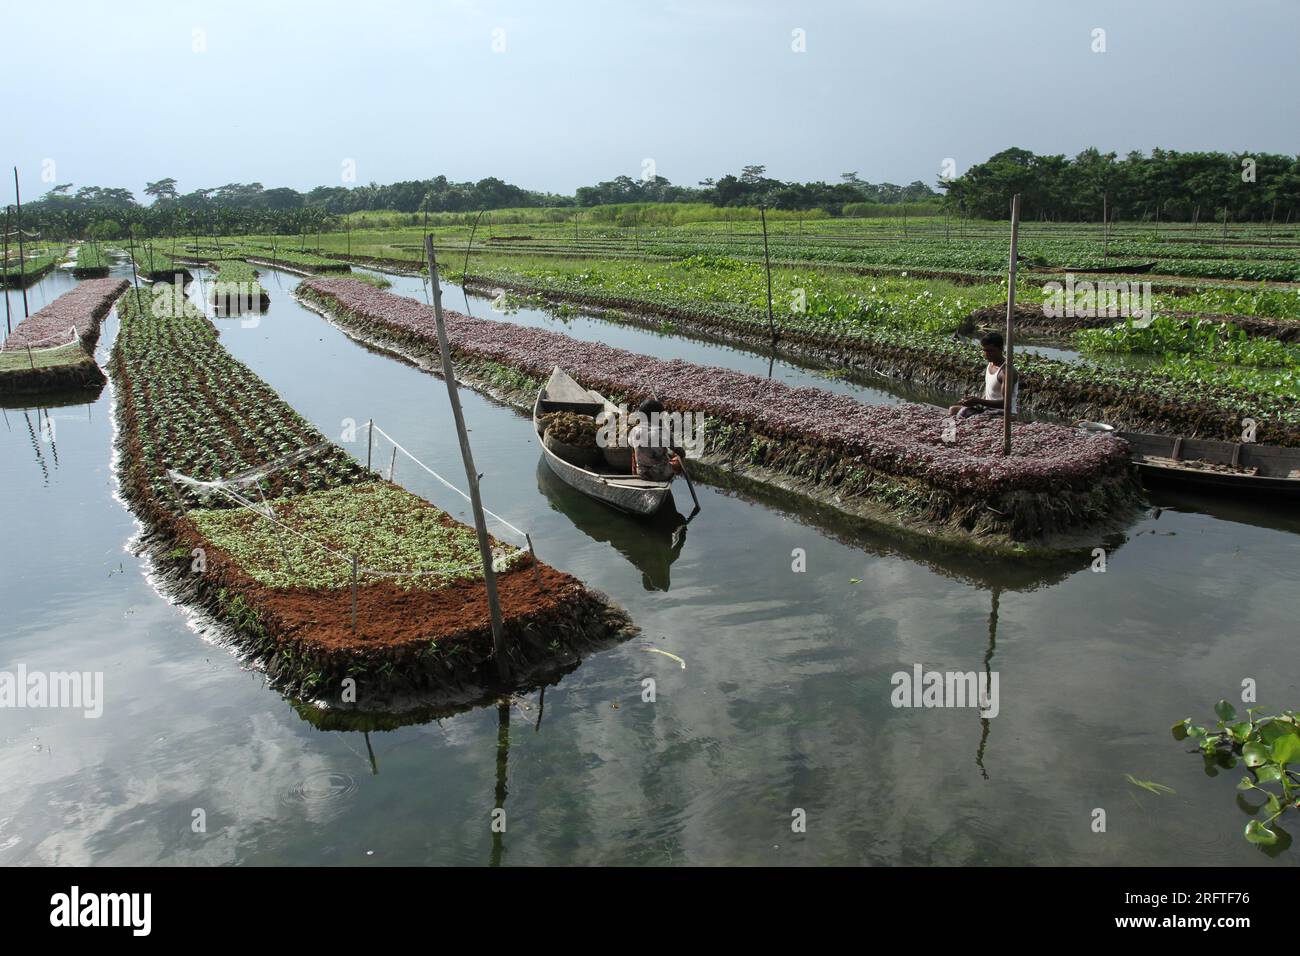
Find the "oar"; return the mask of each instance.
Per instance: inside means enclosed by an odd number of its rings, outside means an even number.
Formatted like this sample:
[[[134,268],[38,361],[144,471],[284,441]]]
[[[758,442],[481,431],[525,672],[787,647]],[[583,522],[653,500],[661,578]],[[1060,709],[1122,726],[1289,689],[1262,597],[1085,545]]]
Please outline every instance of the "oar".
[[[701,507],[691,479],[685,465],[685,457],[684,454],[678,457],[682,476],[685,478],[687,485],[694,502],[695,507],[688,521],[701,511]]]

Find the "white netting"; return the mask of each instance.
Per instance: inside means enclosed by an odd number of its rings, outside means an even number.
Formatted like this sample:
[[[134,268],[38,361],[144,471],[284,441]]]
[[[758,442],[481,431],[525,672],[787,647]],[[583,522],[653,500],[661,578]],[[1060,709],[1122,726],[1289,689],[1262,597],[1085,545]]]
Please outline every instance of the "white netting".
[[[35,352],[44,352],[53,351],[64,348],[75,343],[79,344],[80,338],[75,326],[71,326],[67,333],[57,333],[37,339],[32,342],[26,342],[21,345],[9,347],[9,343],[7,339],[5,350],[14,353],[30,351]],[[37,343],[57,341],[66,335],[70,337],[68,341],[60,341],[55,345],[39,347],[35,347]]]
[[[262,492],[260,482],[274,473],[298,463],[331,446],[328,440],[291,453],[265,465],[246,470],[223,479],[202,481],[170,468],[166,473],[169,480],[178,485],[190,488],[205,496],[216,494],[270,522],[280,529],[351,566],[353,557],[291,527],[280,519]],[[356,566],[357,574],[383,578],[411,578],[437,575],[443,577],[480,572],[483,566],[478,562],[468,565],[425,571],[386,570]],[[401,446],[377,426],[373,426],[409,458],[442,483],[468,500],[468,496]],[[504,548],[494,547],[492,551],[494,570],[499,572],[506,569],[510,554]],[[524,538],[531,553],[531,539],[527,534],[485,508],[484,512]],[[244,492],[256,487],[259,500],[254,500]]]

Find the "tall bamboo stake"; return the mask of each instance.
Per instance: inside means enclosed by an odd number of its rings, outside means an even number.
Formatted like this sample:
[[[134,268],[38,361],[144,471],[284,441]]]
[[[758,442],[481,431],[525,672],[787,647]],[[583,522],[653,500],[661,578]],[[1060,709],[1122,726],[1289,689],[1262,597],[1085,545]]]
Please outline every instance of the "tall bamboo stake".
[[[432,235],[425,232],[424,246],[432,291],[437,335],[441,356],[441,363],[465,469],[483,568],[498,675],[504,682],[508,675],[503,636],[503,626],[490,545],[479,489],[479,483],[466,430],[442,312],[441,295]]]
[[[8,269],[8,246],[10,215],[10,207],[6,206],[5,211],[5,220],[3,240],[3,248],[4,274],[0,278],[0,282],[4,287],[7,335],[12,332],[11,319],[11,305],[9,295],[9,287],[7,275]]]
[[[1011,212],[1011,233],[1009,259],[1007,312],[1006,320],[1003,393],[1004,391],[1004,412],[1003,455],[1011,455],[1011,424],[1014,390],[1012,381],[1013,371],[1013,334],[1017,261],[1018,232],[1020,215],[1020,194],[1015,194],[1012,199]]]
[[[760,207],[760,212],[763,231],[767,292],[767,307],[769,322],[769,328],[773,345],[777,344],[778,336],[774,322],[772,296],[770,258],[768,242],[768,236],[765,217],[765,207]]]
[[[21,213],[21,200],[19,192],[19,182],[17,166],[13,167],[16,203],[16,224],[19,259],[19,276],[20,286],[23,302],[24,318],[28,317],[29,313],[24,270],[25,265]]]

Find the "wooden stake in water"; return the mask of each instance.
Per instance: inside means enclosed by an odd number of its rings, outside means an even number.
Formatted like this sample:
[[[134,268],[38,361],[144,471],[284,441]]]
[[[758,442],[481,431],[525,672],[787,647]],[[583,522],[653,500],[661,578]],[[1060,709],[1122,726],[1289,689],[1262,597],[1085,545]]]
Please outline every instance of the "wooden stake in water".
[[[465,469],[482,562],[498,676],[504,681],[509,676],[504,646],[503,626],[490,545],[479,489],[478,474],[475,468],[464,422],[443,316],[439,283],[432,235],[426,232],[424,246],[432,290],[436,329],[441,357],[443,375],[447,389]]]
[[[367,432],[368,436],[367,459],[367,470],[370,471],[371,469],[373,442],[373,419],[368,420],[368,427]]]
[[[1004,391],[1004,410],[1003,455],[1011,455],[1011,424],[1014,389],[1012,380],[1013,374],[1013,333],[1017,263],[1018,232],[1020,215],[1020,194],[1015,194],[1012,199],[1011,212],[1011,233],[1009,259],[1007,312],[1006,319],[1003,393]]]

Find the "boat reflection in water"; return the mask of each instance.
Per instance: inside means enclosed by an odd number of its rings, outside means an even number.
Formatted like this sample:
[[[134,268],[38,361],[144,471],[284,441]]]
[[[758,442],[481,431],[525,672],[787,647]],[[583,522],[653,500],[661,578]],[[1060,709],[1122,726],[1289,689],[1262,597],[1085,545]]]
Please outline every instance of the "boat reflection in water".
[[[537,467],[538,487],[554,510],[564,515],[581,531],[593,540],[610,544],[642,573],[643,586],[647,590],[669,591],[670,585],[670,568],[681,552],[685,541],[687,519],[679,512],[670,492],[662,507],[651,516],[635,517],[621,513],[573,488],[560,479],[540,458]]]

